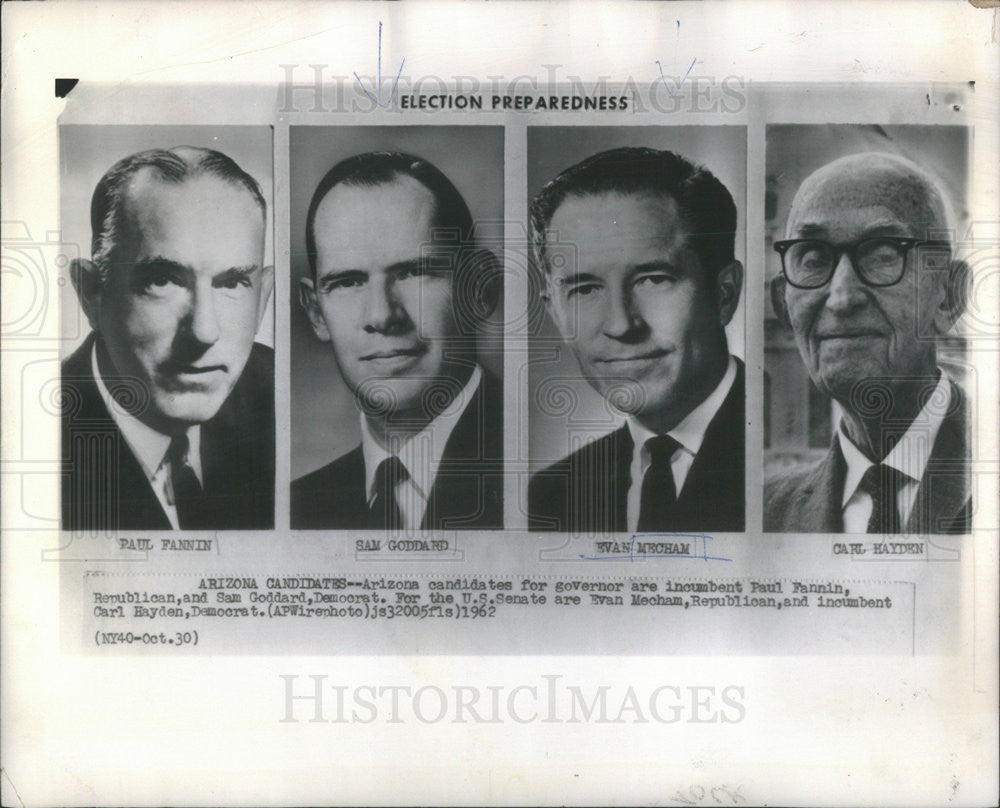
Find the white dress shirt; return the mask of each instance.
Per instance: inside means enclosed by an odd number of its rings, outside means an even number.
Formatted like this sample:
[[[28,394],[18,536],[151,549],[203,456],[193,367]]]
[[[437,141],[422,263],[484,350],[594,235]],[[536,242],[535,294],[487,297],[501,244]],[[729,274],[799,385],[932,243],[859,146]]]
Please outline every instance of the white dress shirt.
[[[376,472],[381,462],[392,454],[396,455],[405,467],[410,476],[396,485],[395,494],[402,516],[404,530],[411,532],[420,530],[431,492],[447,441],[482,381],[482,370],[476,366],[466,384],[449,406],[417,434],[396,439],[389,435],[389,447],[384,447],[373,437],[365,415],[361,417],[362,448],[365,467],[367,503],[370,508],[376,495]]]
[[[166,456],[172,437],[162,434],[145,424],[118,404],[105,385],[99,370],[95,343],[91,357],[92,371],[98,390],[108,410],[130,449],[142,468],[173,529],[180,529],[171,482],[171,465]],[[195,425],[188,429],[189,450],[188,461],[199,480],[203,482],[200,454],[200,425]]]
[[[950,403],[951,391],[947,376],[942,371],[937,386],[906,432],[882,462],[905,474],[908,481],[898,490],[897,503],[901,525],[905,526],[916,499],[917,492],[932,451],[938,433]],[[841,419],[837,434],[846,466],[846,470],[842,502],[844,533],[866,533],[873,505],[871,496],[858,487],[867,469],[874,464],[848,438]]]
[[[691,467],[704,439],[706,430],[729,394],[737,374],[736,360],[730,355],[728,366],[720,382],[708,397],[685,417],[677,426],[666,433],[681,445],[671,457],[671,470],[677,495],[679,497]],[[646,443],[659,435],[638,422],[632,415],[625,418],[634,446],[631,467],[631,480],[628,492],[627,505],[628,530],[632,532],[637,530],[640,512],[642,480],[651,463],[650,453]]]

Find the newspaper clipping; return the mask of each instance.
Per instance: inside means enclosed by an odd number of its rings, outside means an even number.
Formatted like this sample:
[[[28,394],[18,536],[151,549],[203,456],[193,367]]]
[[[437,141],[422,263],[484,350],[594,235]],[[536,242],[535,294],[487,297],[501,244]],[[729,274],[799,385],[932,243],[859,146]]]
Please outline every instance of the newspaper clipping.
[[[575,70],[535,50],[533,70],[433,71],[414,15],[339,7],[346,28],[317,33],[328,46],[365,33],[365,71],[290,44],[302,15],[243,79],[206,69],[200,78],[49,74],[44,115],[5,144],[4,317],[5,724],[4,804],[116,804],[601,801],[696,805],[811,803],[989,804],[996,753],[997,337],[996,74],[947,69],[912,75],[886,69],[875,82],[742,71],[690,50],[685,10],[623,5],[622,19],[659,22],[661,57],[640,70]],[[70,742],[101,707],[117,714],[87,740],[85,758],[44,785],[17,753],[33,714],[11,635],[37,632],[13,601],[44,576],[47,676],[68,664],[76,681],[51,702],[95,698],[46,728]],[[23,166],[42,159],[52,220],[32,212]],[[143,782],[133,753],[93,748],[151,737],[160,759]],[[230,758],[205,748],[202,764],[175,745],[215,736]],[[579,744],[589,764],[548,758],[547,744]],[[970,5],[963,33],[989,37],[989,14]],[[541,25],[542,8],[496,8],[506,20]],[[889,742],[851,784],[857,754],[875,755],[877,725]],[[924,762],[913,746],[952,720]],[[698,24],[740,18],[709,2]],[[614,768],[667,766],[624,783]],[[800,744],[788,767],[754,765]],[[245,772],[266,760],[273,769],[268,787]],[[29,139],[42,128],[53,145],[32,156]],[[149,23],[164,36],[180,24],[175,13]],[[601,747],[636,744],[634,758],[616,752],[600,762]],[[5,13],[31,33],[41,18]],[[5,87],[5,110],[22,90]]]

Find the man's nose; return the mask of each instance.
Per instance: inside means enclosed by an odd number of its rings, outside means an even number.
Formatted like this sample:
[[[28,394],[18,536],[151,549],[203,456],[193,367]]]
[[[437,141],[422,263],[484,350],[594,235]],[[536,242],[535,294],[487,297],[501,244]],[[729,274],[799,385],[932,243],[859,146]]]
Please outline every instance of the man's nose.
[[[851,262],[849,256],[845,253],[840,258],[831,278],[826,303],[827,308],[834,311],[847,311],[864,304],[867,298],[863,283]]]
[[[375,279],[368,284],[367,294],[363,302],[363,321],[365,330],[375,332],[387,330],[398,317],[398,303],[395,298],[389,279],[379,280]]]
[[[639,318],[632,295],[628,290],[610,290],[605,308],[603,324],[603,331],[606,336],[617,339],[621,339],[638,326]]]
[[[199,285],[195,287],[193,295],[190,316],[190,332],[195,340],[202,345],[212,345],[219,339],[220,333],[214,290],[210,285]]]

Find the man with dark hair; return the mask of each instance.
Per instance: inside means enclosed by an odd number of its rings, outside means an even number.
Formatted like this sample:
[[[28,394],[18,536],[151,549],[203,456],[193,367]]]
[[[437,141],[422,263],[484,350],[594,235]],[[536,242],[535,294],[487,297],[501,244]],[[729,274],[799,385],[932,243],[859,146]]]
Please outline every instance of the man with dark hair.
[[[98,183],[91,200],[92,260],[77,260],[72,267],[72,281],[93,332],[63,366],[63,451],[62,526],[69,530],[233,529],[273,527],[274,466],[273,351],[254,342],[273,283],[273,268],[264,264],[266,204],[256,181],[224,154],[203,148],[178,147],[140,152],[117,162]]]
[[[744,371],[742,362],[730,355],[724,328],[736,311],[742,286],[742,266],[735,258],[736,209],[730,193],[712,174],[672,152],[643,148],[621,148],[597,154],[566,170],[544,187],[530,207],[537,262],[544,274],[544,298],[550,314],[590,385],[625,415],[626,424],[535,475],[529,486],[529,528],[576,532],[742,531],[744,526]]]
[[[292,528],[368,528],[382,531],[497,529],[503,526],[502,485],[502,393],[500,383],[476,362],[476,330],[495,307],[499,291],[497,267],[493,255],[474,246],[472,217],[462,196],[442,172],[423,159],[398,152],[375,152],[349,158],[330,169],[315,191],[307,214],[306,235],[311,274],[301,280],[300,298],[316,337],[330,343],[343,379],[361,411],[362,445],[326,466],[293,482],[291,496]]]
[[[840,405],[841,420],[827,457],[814,465],[785,471],[765,482],[764,530],[776,532],[875,533],[968,533],[972,509],[969,473],[970,454],[968,401],[963,391],[938,366],[937,343],[963,312],[965,264],[952,258],[947,198],[929,174],[908,159],[889,154],[869,153],[841,157],[812,173],[797,190],[787,222],[785,239],[773,244],[782,259],[783,273],[772,282],[771,295],[776,312],[792,330],[806,369],[817,388]]]

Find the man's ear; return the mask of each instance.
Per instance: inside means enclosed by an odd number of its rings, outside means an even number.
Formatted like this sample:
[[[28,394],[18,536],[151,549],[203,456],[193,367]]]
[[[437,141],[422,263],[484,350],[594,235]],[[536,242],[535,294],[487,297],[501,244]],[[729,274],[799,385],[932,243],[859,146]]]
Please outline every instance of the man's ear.
[[[307,275],[300,279],[299,288],[299,300],[308,317],[311,326],[318,339],[324,342],[329,342],[331,337],[317,300],[313,279]]]
[[[715,290],[721,324],[725,326],[730,322],[737,309],[742,289],[743,275],[743,268],[740,262],[733,261],[718,272],[715,283]]]
[[[786,327],[791,328],[790,320],[785,299],[786,281],[783,275],[779,274],[772,279],[769,285],[769,291],[773,308],[778,318]]]
[[[473,334],[479,329],[494,312],[499,302],[503,289],[503,268],[497,256],[491,250],[479,248],[465,251],[459,254],[453,277],[452,296],[456,319],[461,326]]]
[[[71,263],[70,269],[71,281],[79,299],[80,304],[87,318],[92,330],[97,331],[103,290],[103,282],[98,269],[91,261],[84,259],[74,259]]]
[[[971,267],[963,260],[956,259],[950,263],[946,285],[945,292],[935,312],[934,323],[938,335],[947,333],[964,313],[966,309],[971,289],[972,276]]]
[[[541,281],[539,285],[539,297],[547,308],[551,310],[552,303],[554,294],[552,277],[547,271],[541,271],[539,274]]]
[[[273,292],[274,278],[274,270],[273,266],[266,266],[262,268],[260,294],[258,304],[258,329],[260,325],[267,309],[267,304],[270,297]]]
[[[481,309],[484,319],[492,314],[496,309],[503,291],[503,268],[496,254],[489,250],[483,249],[477,251],[476,261],[487,265],[484,279],[481,283],[479,296]]]

